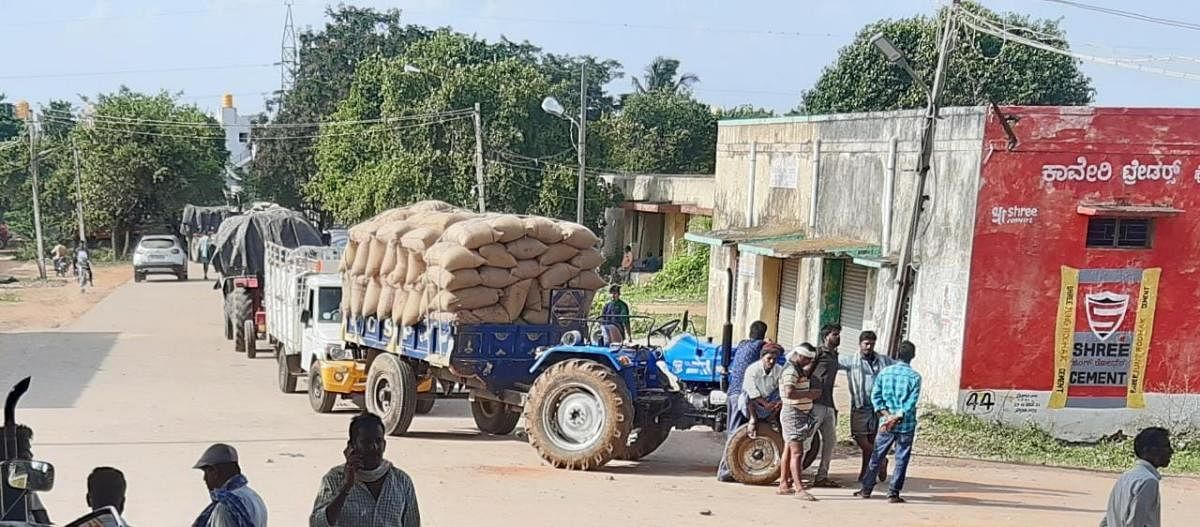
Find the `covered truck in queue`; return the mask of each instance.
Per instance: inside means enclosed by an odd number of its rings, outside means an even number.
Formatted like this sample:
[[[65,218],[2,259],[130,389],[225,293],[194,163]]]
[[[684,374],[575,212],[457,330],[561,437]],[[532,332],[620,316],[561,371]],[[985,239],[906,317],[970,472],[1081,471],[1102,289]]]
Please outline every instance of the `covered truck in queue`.
[[[257,351],[257,340],[266,337],[266,312],[263,300],[263,289],[266,243],[273,243],[290,248],[322,245],[320,232],[298,212],[272,205],[247,211],[243,214],[227,218],[221,223],[213,242],[217,249],[213,259],[213,267],[222,276],[214,285],[214,289],[220,289],[224,298],[223,313],[225,337],[234,341],[234,350],[254,359]]]
[[[431,378],[465,386],[470,394],[472,415],[481,432],[509,434],[524,415],[529,441],[546,461],[560,468],[592,470],[614,459],[637,459],[655,450],[674,428],[686,429],[701,423],[719,428],[723,393],[692,394],[666,363],[661,349],[650,344],[615,343],[609,327],[587,318],[595,292],[605,283],[594,270],[601,264],[595,235],[581,225],[537,217],[473,214],[431,201],[385,212],[350,229],[350,239],[343,260],[344,337],[347,352],[366,365],[366,409],[381,416],[389,433],[404,434],[416,413],[419,382]],[[689,349],[678,348],[678,353],[706,353],[709,360],[725,360],[693,339]],[[670,338],[682,321],[673,321],[651,331]]]

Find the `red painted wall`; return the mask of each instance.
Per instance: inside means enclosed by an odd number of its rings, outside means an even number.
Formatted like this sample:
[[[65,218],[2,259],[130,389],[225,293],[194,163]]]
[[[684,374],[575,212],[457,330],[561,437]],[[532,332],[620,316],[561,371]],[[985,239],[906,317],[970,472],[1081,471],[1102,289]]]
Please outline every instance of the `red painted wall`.
[[[994,113],[988,114],[971,267],[961,384],[962,389],[1005,389],[1050,390],[1054,379],[1055,328],[1060,298],[1060,266],[1082,269],[1162,268],[1156,310],[1145,373],[1146,392],[1200,393],[1200,218],[1200,109],[1009,107],[1002,111],[1017,120],[1010,122],[1020,144],[1011,152],[1007,150],[1008,138]],[[1088,217],[1076,212],[1081,203],[1121,201],[1137,205],[1168,205],[1185,211],[1175,216],[1154,218],[1151,249],[1095,249],[1084,246]],[[1071,386],[1071,397],[1124,396],[1123,386]],[[1131,294],[1130,304],[1137,304],[1138,284],[1080,285],[1080,295],[1103,289]],[[1081,295],[1076,313],[1076,331],[1088,331],[1087,309]],[[1131,306],[1119,329],[1132,330],[1135,309]],[[1153,171],[1137,165],[1168,165]],[[1087,167],[1077,168],[1080,156],[1086,159]],[[1158,172],[1157,181],[1147,176]]]

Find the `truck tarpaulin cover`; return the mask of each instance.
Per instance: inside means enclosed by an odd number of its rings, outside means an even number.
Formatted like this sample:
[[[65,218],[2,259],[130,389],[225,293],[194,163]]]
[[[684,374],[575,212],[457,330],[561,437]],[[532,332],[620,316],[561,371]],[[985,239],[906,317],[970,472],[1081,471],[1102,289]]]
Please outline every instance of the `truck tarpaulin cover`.
[[[220,224],[215,240],[218,249],[213,261],[214,269],[224,276],[247,275],[262,276],[264,267],[265,242],[271,242],[289,248],[294,248],[304,245],[323,246],[320,233],[298,212],[283,208],[273,208],[261,211],[251,211],[243,215],[230,217]]]
[[[193,234],[211,233],[216,232],[221,224],[226,218],[237,214],[236,210],[229,206],[204,206],[186,205],[182,214],[180,232],[187,237]]]

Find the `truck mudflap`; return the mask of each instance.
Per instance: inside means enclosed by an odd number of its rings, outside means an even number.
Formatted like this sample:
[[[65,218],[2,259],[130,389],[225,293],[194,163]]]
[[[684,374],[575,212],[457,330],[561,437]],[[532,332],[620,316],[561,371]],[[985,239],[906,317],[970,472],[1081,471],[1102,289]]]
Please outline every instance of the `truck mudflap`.
[[[319,366],[322,383],[325,391],[332,393],[348,394],[365,392],[367,375],[366,364],[350,360],[341,361],[321,361]]]

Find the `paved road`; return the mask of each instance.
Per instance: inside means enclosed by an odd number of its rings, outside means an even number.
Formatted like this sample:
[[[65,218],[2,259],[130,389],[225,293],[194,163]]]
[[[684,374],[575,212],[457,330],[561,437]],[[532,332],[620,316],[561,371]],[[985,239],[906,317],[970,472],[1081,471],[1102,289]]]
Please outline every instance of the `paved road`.
[[[53,517],[61,521],[83,511],[85,475],[96,465],[121,467],[129,479],[128,514],[136,525],[187,525],[208,500],[198,471],[188,469],[208,443],[223,441],[238,446],[248,478],[268,502],[272,525],[304,526],[321,474],[340,460],[350,414],[316,415],[301,394],[286,396],[274,389],[274,360],[268,355],[253,361],[233,352],[221,334],[219,298],[207,282],[153,281],[122,286],[64,331],[0,334],[0,386],[30,372],[36,377],[20,419],[35,428],[35,453],[58,466],[58,486],[43,498]],[[711,478],[721,442],[712,432],[678,432],[657,452],[640,463],[613,463],[601,472],[563,472],[544,466],[530,447],[519,439],[478,437],[464,401],[447,401],[415,420],[411,436],[389,440],[387,457],[414,476],[426,526],[500,525],[520,527],[570,524],[574,527],[625,525],[781,525],[814,519],[846,526],[873,523],[885,516],[892,525],[1010,525],[1037,522],[1047,525],[1095,525],[1113,475],[927,458],[915,459],[908,486],[911,503],[903,507],[849,498],[849,490],[820,490],[820,503],[807,504],[773,495],[771,489],[719,484]],[[1164,484],[1167,525],[1184,525],[1200,511],[1200,504],[1183,500],[1200,492],[1198,480],[1171,478]],[[837,459],[832,473],[845,481],[857,470],[857,460]]]

